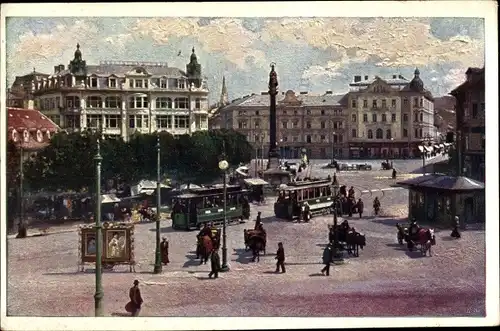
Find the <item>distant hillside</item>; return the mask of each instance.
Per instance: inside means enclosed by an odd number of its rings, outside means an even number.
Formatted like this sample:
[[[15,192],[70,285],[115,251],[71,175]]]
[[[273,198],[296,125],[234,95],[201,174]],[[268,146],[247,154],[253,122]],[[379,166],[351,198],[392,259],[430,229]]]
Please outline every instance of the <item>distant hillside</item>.
[[[451,129],[455,128],[456,124],[455,105],[456,101],[454,97],[450,96],[443,96],[435,98],[434,103],[435,114],[434,121],[435,124],[441,132],[446,132]]]

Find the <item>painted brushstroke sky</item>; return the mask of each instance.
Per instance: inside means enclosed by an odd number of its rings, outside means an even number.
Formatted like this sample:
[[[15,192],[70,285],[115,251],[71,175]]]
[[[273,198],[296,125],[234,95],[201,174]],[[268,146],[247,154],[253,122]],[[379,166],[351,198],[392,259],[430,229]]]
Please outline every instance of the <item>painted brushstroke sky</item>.
[[[68,64],[73,57],[76,43],[80,43],[84,59],[91,65],[103,60],[161,61],[184,70],[194,45],[204,74],[209,80],[211,103],[219,100],[222,78],[225,74],[230,99],[267,90],[267,81],[270,62],[275,62],[281,90],[307,91],[317,93],[333,90],[335,94],[346,92],[355,75],[388,77],[393,74],[401,74],[411,80],[415,66],[419,68],[426,87],[436,96],[447,94],[454,87],[463,81],[466,67],[484,65],[484,20],[479,18],[252,18],[186,17],[182,18],[53,18],[13,17],[6,20],[7,79],[9,86],[17,75],[25,75],[35,69],[40,72],[51,73],[56,64]]]

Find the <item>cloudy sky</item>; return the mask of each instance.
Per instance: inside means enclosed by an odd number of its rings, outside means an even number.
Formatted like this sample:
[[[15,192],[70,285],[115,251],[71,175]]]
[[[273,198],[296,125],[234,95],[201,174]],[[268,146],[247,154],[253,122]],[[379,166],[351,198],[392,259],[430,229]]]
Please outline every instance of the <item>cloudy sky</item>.
[[[16,75],[28,74],[35,67],[37,71],[51,73],[54,65],[70,63],[78,41],[87,64],[96,64],[102,60],[118,60],[161,61],[184,70],[194,45],[204,74],[209,80],[211,102],[217,101],[220,95],[222,76],[225,75],[230,99],[267,90],[267,81],[270,63],[275,61],[281,90],[310,91],[318,94],[331,89],[336,93],[344,93],[355,75],[363,75],[387,77],[397,73],[411,79],[415,67],[419,68],[426,87],[436,96],[446,94],[463,80],[466,67],[484,65],[484,20],[473,18],[246,18],[89,18],[33,18],[13,17],[6,20],[7,79],[9,86]]]

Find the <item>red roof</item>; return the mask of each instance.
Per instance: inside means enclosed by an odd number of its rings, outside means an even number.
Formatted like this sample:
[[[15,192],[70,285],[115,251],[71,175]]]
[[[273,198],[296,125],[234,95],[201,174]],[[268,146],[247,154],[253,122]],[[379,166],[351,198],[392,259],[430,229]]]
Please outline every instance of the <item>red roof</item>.
[[[23,149],[36,150],[46,147],[49,143],[52,135],[61,129],[54,122],[37,110],[14,108],[7,108],[8,112],[8,124],[7,122],[8,139]]]

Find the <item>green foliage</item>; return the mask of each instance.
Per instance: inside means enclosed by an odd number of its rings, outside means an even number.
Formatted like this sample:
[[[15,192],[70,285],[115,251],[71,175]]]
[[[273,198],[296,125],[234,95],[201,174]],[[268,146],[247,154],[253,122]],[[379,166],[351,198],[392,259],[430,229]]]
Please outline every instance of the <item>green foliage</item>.
[[[161,151],[160,155],[161,165],[161,174],[176,178],[181,181],[200,183],[213,180],[219,176],[218,162],[224,157],[232,166],[249,162],[253,151],[245,136],[233,130],[214,130],[210,131],[195,132],[191,135],[183,135],[175,137],[166,132],[160,134]],[[76,133],[72,134],[60,133],[54,135],[49,146],[41,152],[25,166],[25,178],[31,189],[62,190],[70,190],[79,191],[92,188],[95,178],[95,157],[97,144],[97,134],[86,132],[82,134]],[[155,134],[133,135],[127,143],[120,139],[106,139],[101,142],[101,154],[103,158],[101,176],[103,181],[110,179],[131,185],[142,179],[155,179],[157,172],[157,142],[158,136]]]

